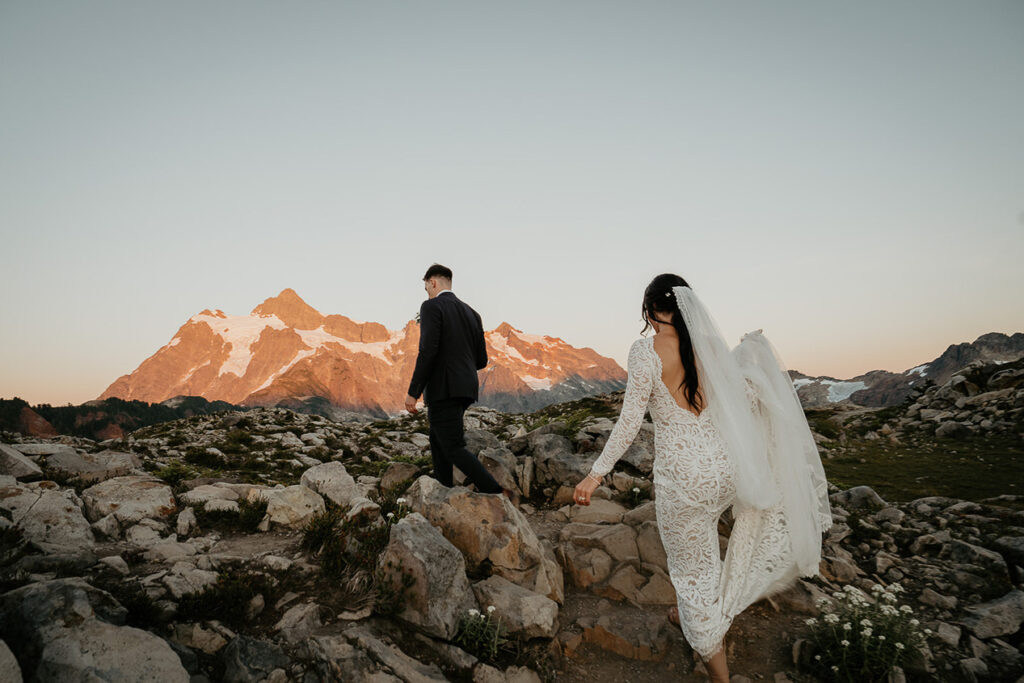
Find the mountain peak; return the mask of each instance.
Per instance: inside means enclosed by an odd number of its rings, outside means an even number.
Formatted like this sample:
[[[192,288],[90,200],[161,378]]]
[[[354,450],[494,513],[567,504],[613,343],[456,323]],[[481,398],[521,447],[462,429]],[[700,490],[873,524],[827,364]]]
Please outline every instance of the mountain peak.
[[[312,330],[318,328],[323,322],[323,317],[317,310],[310,306],[291,288],[284,288],[277,297],[268,298],[252,310],[251,315],[266,316],[274,315],[291,327],[298,329]]]

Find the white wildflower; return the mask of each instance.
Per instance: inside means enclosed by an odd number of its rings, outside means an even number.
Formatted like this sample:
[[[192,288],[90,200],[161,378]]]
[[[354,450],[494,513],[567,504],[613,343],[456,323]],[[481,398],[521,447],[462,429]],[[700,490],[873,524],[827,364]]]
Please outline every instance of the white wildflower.
[[[904,605],[899,606],[899,611],[901,612],[908,613],[912,613],[913,609],[908,605]]]
[[[845,647],[849,645],[851,641],[844,639],[841,641],[841,645]]]
[[[881,641],[883,641],[887,638],[883,635],[879,635],[878,638]]]
[[[393,517],[394,517],[394,513],[392,512],[388,512],[386,516],[390,518]]]
[[[818,623],[816,618],[809,618],[805,620],[805,624],[812,626]]]
[[[872,634],[872,629],[870,628],[865,628],[862,632],[861,630],[861,635],[862,635],[866,637],[870,637]]]
[[[899,650],[903,650],[904,648],[904,644],[900,642],[896,642],[898,643],[895,643],[895,647]]]
[[[861,626],[872,626],[872,622],[869,619],[865,618],[860,621]]]
[[[487,607],[488,614],[489,613],[491,613],[496,609],[494,605],[491,605]]]
[[[916,626],[920,623],[918,619],[914,618],[909,621],[910,625],[915,626]]]
[[[480,615],[480,614],[479,610],[472,608],[468,610],[469,612],[472,616],[476,616]]]
[[[827,623],[834,624],[839,622],[839,616],[831,613],[824,616],[824,621]]]
[[[639,493],[640,492],[640,488],[638,487],[633,487],[632,491],[635,493]]]
[[[402,497],[400,497],[396,499],[396,503],[401,504],[405,503],[406,502],[406,498]]]
[[[850,623],[844,623],[843,625],[843,629],[846,630],[851,630],[852,626]]]

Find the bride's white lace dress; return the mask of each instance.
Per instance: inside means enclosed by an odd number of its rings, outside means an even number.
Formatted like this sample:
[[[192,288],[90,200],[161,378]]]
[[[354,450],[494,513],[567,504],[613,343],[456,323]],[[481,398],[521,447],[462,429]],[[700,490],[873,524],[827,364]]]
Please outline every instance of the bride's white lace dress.
[[[657,522],[668,562],[668,571],[676,593],[682,631],[693,649],[707,660],[719,650],[734,617],[754,602],[776,591],[798,572],[790,557],[791,550],[782,503],[764,510],[737,511],[724,560],[719,552],[718,519],[735,499],[735,470],[707,408],[698,415],[678,404],[662,380],[662,361],[653,347],[653,337],[635,340],[628,355],[628,378],[621,415],[591,471],[595,476],[606,476],[636,437],[649,407],[655,430],[655,452],[653,476]],[[752,410],[759,410],[755,393],[747,386]]]

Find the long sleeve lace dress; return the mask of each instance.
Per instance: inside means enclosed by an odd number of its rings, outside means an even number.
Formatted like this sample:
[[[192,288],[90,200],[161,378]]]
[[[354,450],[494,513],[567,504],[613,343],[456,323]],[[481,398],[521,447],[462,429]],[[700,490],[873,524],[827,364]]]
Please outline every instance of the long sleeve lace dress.
[[[635,340],[628,355],[628,377],[622,410],[602,452],[590,469],[593,476],[607,475],[638,434],[648,407],[655,427],[653,481],[658,529],[667,556],[669,576],[675,590],[683,634],[694,650],[707,660],[720,650],[734,617],[754,602],[777,590],[780,580],[798,576],[791,558],[790,544],[782,505],[736,513],[724,561],[720,554],[717,529],[720,515],[731,506],[735,497],[735,469],[707,408],[696,414],[678,404],[662,380],[662,362],[653,346],[653,337]],[[757,398],[747,385],[752,410],[757,411]]]

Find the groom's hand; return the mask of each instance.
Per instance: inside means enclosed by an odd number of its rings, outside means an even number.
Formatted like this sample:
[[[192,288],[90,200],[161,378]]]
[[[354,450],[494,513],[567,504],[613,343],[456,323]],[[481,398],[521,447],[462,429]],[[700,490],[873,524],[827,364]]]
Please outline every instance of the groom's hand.
[[[412,414],[416,414],[418,412],[416,406],[418,399],[408,394],[405,401],[405,406],[407,411]]]

